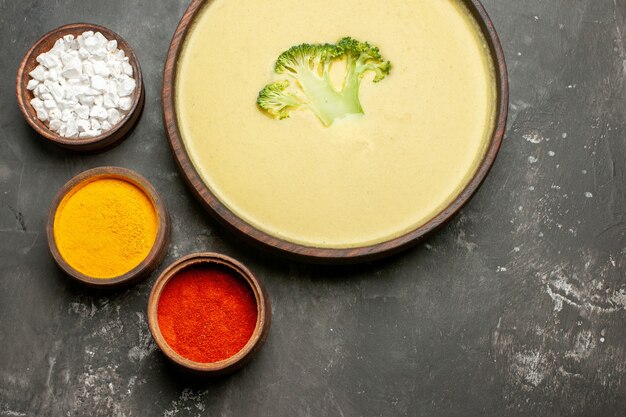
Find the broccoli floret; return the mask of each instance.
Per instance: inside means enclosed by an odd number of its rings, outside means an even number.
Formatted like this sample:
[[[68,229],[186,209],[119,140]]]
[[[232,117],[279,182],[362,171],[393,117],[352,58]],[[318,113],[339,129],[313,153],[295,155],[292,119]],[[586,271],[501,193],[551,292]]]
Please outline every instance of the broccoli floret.
[[[269,84],[260,91],[257,100],[257,104],[275,118],[282,119],[289,117],[289,112],[293,109],[301,107],[304,103],[302,99],[286,90],[289,86],[289,81],[285,80]]]
[[[335,120],[351,115],[364,113],[359,98],[359,89],[361,80],[364,74],[369,71],[375,72],[374,82],[379,82],[389,74],[391,67],[390,62],[383,59],[378,48],[366,42],[361,42],[346,36],[336,44],[303,44],[297,45],[282,53],[276,61],[275,70],[277,74],[286,75],[294,79],[294,83],[285,80],[269,84],[260,91],[257,101],[259,106],[275,118],[285,119],[293,109],[307,108],[315,113],[325,126],[330,126]],[[346,60],[346,73],[339,89],[334,86],[330,78],[330,66],[341,59]]]

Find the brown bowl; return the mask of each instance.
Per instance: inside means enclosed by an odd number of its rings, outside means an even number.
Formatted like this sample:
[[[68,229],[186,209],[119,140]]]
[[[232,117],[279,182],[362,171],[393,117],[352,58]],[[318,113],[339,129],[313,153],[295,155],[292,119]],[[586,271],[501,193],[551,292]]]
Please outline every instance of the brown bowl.
[[[204,7],[210,7],[214,2],[202,0],[193,0],[181,20],[173,36],[167,56],[164,69],[162,96],[164,123],[168,138],[178,166],[191,190],[205,208],[224,226],[248,242],[297,260],[322,264],[353,263],[373,260],[394,254],[415,244],[450,220],[470,199],[476,192],[491,169],[500,148],[505,131],[508,111],[509,95],[507,69],[501,44],[493,24],[479,0],[462,0],[478,24],[485,38],[495,69],[497,96],[493,104],[497,109],[495,124],[486,152],[472,179],[452,202],[439,213],[423,225],[400,236],[381,243],[365,246],[341,249],[312,247],[288,241],[267,233],[246,222],[222,203],[201,177],[186,149],[178,122],[178,116],[175,104],[177,63],[187,37],[197,17]]]
[[[111,147],[123,139],[136,123],[143,109],[145,95],[141,70],[138,60],[132,48],[121,36],[106,28],[98,25],[85,23],[76,23],[59,27],[43,35],[28,51],[22,61],[18,70],[16,82],[16,94],[19,107],[26,120],[31,126],[36,131],[48,141],[68,149],[87,152],[101,150]],[[117,40],[118,48],[124,51],[129,60],[129,64],[133,67],[133,76],[136,82],[136,88],[132,95],[132,105],[130,111],[118,124],[108,131],[98,136],[89,138],[66,138],[49,129],[47,125],[38,119],[35,110],[29,102],[35,97],[32,91],[27,90],[27,84],[30,78],[29,74],[38,64],[35,58],[42,53],[49,51],[58,39],[70,34],[76,36],[90,30],[96,32],[100,32],[109,40]]]
[[[170,238],[170,218],[166,206],[154,187],[142,176],[132,170],[116,167],[99,167],[82,172],[73,178],[61,188],[54,199],[49,212],[46,230],[49,248],[54,259],[61,269],[69,276],[80,283],[97,288],[119,288],[129,286],[138,282],[156,269],[165,257]],[[154,245],[145,259],[132,270],[118,277],[107,279],[93,278],[78,271],[69,264],[60,254],[54,236],[54,223],[57,210],[64,197],[79,185],[103,178],[111,178],[124,180],[136,186],[146,194],[154,206],[157,214],[158,222],[157,234]]]
[[[220,376],[236,371],[248,362],[261,348],[267,338],[271,323],[271,308],[269,299],[263,285],[244,265],[232,258],[225,255],[214,253],[196,253],[181,258],[168,267],[160,276],[155,283],[150,295],[147,314],[150,331],[157,345],[167,358],[180,367],[199,375],[212,376]],[[157,315],[158,303],[163,290],[170,279],[182,270],[193,265],[218,265],[226,268],[233,272],[249,285],[254,294],[257,305],[257,323],[252,335],[245,346],[237,353],[229,358],[221,361],[209,363],[201,363],[190,360],[178,354],[168,345],[159,328]]]

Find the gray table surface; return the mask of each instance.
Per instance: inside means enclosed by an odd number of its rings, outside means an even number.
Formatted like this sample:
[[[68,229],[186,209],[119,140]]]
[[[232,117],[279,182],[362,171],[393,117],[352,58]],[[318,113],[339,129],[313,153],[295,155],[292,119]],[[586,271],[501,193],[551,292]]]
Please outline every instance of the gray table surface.
[[[70,1],[0,0],[0,329],[0,416],[612,416],[626,416],[626,159],[626,0],[488,0],[484,2],[500,33],[510,72],[511,112],[505,141],[493,170],[474,199],[449,224],[422,244],[388,260],[356,267],[324,268],[289,262],[252,249],[231,236],[210,219],[190,193],[177,170],[162,127],[160,95],[163,62],[171,36],[188,3],[181,0],[76,0]],[[172,214],[173,238],[165,264],[191,251],[220,251],[242,260],[264,280],[273,303],[274,324],[267,344],[256,359],[238,374],[214,382],[194,380],[172,368],[153,343],[144,317],[148,295],[155,276],[128,291],[98,296],[72,284],[56,267],[49,253],[44,230],[47,210],[58,188],[79,171],[102,165],[128,166],[145,175],[161,191]],[[38,36],[59,25],[79,21],[97,22],[118,32],[135,47],[143,69],[147,93],[145,113],[131,137],[111,151],[94,155],[76,155],[44,144],[24,121],[14,99],[14,77],[21,57]]]

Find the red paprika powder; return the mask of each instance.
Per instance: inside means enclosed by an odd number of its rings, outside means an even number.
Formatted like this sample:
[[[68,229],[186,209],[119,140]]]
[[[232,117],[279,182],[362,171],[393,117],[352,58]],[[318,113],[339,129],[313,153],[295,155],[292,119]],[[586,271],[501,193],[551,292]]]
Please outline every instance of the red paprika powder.
[[[157,313],[159,329],[168,344],[175,352],[188,359],[201,363],[215,362],[229,358],[241,350],[251,337],[257,323],[257,304],[252,290],[246,282],[232,273],[217,266],[194,266],[183,270],[168,281],[159,298]]]

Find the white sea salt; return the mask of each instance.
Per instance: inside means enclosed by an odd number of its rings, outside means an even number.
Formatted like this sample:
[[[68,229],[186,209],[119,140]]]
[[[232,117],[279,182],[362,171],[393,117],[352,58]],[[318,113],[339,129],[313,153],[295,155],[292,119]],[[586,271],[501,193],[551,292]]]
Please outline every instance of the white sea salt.
[[[40,64],[29,74],[31,78],[26,88],[34,93],[35,98],[30,101],[40,120],[46,123],[51,130],[65,137],[95,137],[113,128],[123,120],[132,107],[131,97],[136,87],[136,81],[133,77],[133,68],[123,50],[119,49],[116,40],[109,40],[99,32],[87,31],[77,37],[67,35],[57,40],[52,49],[39,55],[35,60]]]

